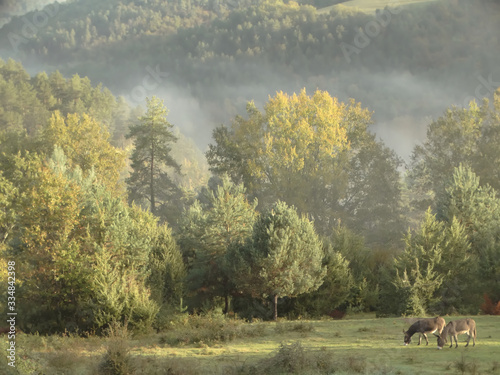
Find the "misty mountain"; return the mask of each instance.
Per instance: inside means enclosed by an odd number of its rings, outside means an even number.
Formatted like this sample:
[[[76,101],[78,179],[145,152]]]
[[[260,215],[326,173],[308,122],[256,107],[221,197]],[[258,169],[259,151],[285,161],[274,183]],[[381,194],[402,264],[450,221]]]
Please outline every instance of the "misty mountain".
[[[81,0],[58,5],[57,13],[48,7],[46,25],[30,29],[25,20],[18,16],[0,30],[0,57],[16,57],[30,72],[59,70],[67,76],[76,73],[90,78],[94,82],[102,82],[116,94],[120,94],[133,104],[143,104],[146,96],[159,95],[170,109],[170,120],[204,149],[210,140],[212,129],[220,123],[229,123],[234,115],[243,113],[247,101],[252,100],[261,105],[278,90],[298,92],[304,86],[310,92],[317,88],[326,90],[343,101],[353,97],[374,112],[373,131],[402,156],[407,157],[416,142],[423,139],[430,118],[438,116],[450,105],[466,106],[470,100],[480,101],[491,95],[500,82],[499,7],[497,2],[482,0],[448,0],[388,8],[372,14],[340,4],[326,12],[313,6],[323,7],[339,2],[233,0],[225,2],[213,0],[142,1],[116,0],[105,2]],[[34,13],[24,16],[32,21]]]

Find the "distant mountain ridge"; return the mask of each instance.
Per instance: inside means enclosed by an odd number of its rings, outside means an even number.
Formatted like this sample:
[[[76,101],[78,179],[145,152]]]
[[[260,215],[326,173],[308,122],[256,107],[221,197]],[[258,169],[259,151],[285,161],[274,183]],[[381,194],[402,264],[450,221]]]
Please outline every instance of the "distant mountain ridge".
[[[2,0],[0,3],[0,27],[7,23],[11,20],[13,16],[21,16],[29,12],[42,9],[46,5],[56,2],[62,3],[67,0],[19,0],[21,1],[13,0]]]

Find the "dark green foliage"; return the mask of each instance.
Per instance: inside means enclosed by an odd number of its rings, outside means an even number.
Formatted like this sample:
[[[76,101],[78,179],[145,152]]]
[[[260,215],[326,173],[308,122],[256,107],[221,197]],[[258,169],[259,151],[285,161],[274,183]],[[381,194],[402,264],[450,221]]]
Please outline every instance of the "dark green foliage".
[[[22,37],[23,19],[17,18],[3,28],[0,40],[0,49],[8,51],[15,50],[8,38],[9,32],[25,39],[18,48],[25,64],[34,61],[57,67],[66,73],[80,72],[111,87],[129,92],[139,81],[138,73],[148,66],[154,68],[160,64],[162,71],[169,72],[172,81],[187,89],[206,104],[234,111],[233,104],[224,103],[225,98],[233,101],[235,95],[225,88],[271,81],[282,76],[282,87],[303,77],[309,88],[333,87],[347,97],[353,97],[376,110],[378,116],[391,119],[408,113],[420,119],[423,107],[436,115],[442,110],[442,102],[429,100],[422,107],[422,93],[417,90],[393,90],[393,84],[379,84],[379,79],[356,84],[352,75],[367,71],[371,77],[386,73],[402,72],[403,82],[416,76],[419,82],[441,82],[456,94],[453,99],[459,103],[478,86],[477,75],[498,77],[498,55],[490,52],[498,50],[498,40],[487,30],[494,30],[498,23],[498,10],[493,1],[471,0],[429,2],[403,8],[380,27],[380,32],[361,53],[353,53],[348,62],[341,48],[341,42],[353,45],[357,32],[371,22],[377,22],[376,16],[346,6],[319,13],[312,5],[323,6],[337,1],[304,0],[299,2],[285,1],[235,0],[227,1],[149,1],[144,3],[128,0],[114,0],[107,2],[67,2],[60,5],[57,14],[48,18],[47,26],[38,28],[36,33],[27,38]],[[481,19],[484,27],[477,29],[477,19]],[[28,13],[26,19],[32,19],[35,13]],[[382,95],[373,95],[374,90]]]
[[[188,288],[195,297],[191,302],[192,307],[208,307],[217,304],[217,300],[221,298],[224,300],[224,313],[228,312],[230,295],[236,292],[228,271],[232,266],[231,262],[227,262],[225,256],[229,247],[236,244],[243,243],[250,234],[256,217],[255,208],[258,202],[248,203],[243,185],[234,185],[226,175],[217,184],[203,191],[198,199],[184,214],[178,237],[180,245],[189,267],[188,278]]]
[[[500,263],[499,227],[500,223],[500,203],[497,192],[488,185],[481,186],[479,177],[470,169],[461,165],[454,169],[454,174],[447,184],[445,192],[438,200],[440,214],[445,222],[452,228],[456,226],[455,222],[460,223],[463,229],[461,234],[468,242],[467,248],[455,246],[456,251],[463,254],[460,259],[466,256],[462,265],[463,272],[472,277],[469,283],[469,295],[476,295],[474,301],[477,309],[480,303],[481,293],[487,293],[496,297],[500,292],[500,281],[497,274]]]
[[[395,260],[396,270],[396,275],[394,283],[400,306],[397,313],[407,315],[422,316],[428,313],[434,313],[431,309],[437,301],[437,292],[439,288],[443,283],[444,275],[436,270],[441,262],[444,249],[445,233],[443,224],[435,219],[435,216],[428,211],[419,229],[415,234],[409,232],[404,239],[406,244],[404,252]]]
[[[151,212],[156,214],[158,206],[167,205],[177,191],[177,187],[170,176],[170,167],[175,173],[180,173],[180,167],[171,155],[171,145],[177,140],[172,131],[173,126],[166,119],[168,111],[164,105],[162,100],[154,96],[147,100],[147,111],[145,115],[139,118],[139,124],[131,126],[127,137],[133,139],[134,147],[131,157],[133,171],[127,181],[130,201],[136,201],[139,205],[147,201]]]
[[[182,298],[184,290],[183,282],[186,275],[186,272],[181,253],[170,229],[166,226],[160,226],[154,234],[152,248],[149,257],[149,263],[148,268],[150,273],[148,277],[148,284],[152,291],[152,298],[160,305],[165,303],[171,305],[177,305]]]
[[[338,225],[332,232],[329,242],[332,250],[342,256],[348,264],[350,273],[350,283],[345,285],[350,287],[348,306],[351,310],[358,310],[362,311],[374,309],[377,303],[378,293],[378,289],[380,282],[380,273],[388,267],[392,268],[392,261],[386,259],[387,255],[376,249],[371,249],[366,246],[362,236],[342,225]]]
[[[301,295],[291,300],[289,308],[283,307],[289,316],[318,317],[327,315],[340,306],[344,307],[348,305],[351,299],[352,289],[355,283],[349,263],[339,252],[334,251],[331,247],[324,248],[324,255],[323,264],[326,269],[326,274],[320,287],[315,291]]]
[[[380,297],[381,312],[403,314],[475,312],[485,292],[497,301],[500,294],[500,266],[498,180],[500,126],[498,93],[492,107],[452,108],[429,125],[427,142],[415,149],[408,181],[414,217],[432,207],[415,231],[407,232],[403,252],[391,263],[406,221],[401,208],[400,160],[367,130],[371,117],[346,120],[349,146],[327,163],[330,175],[281,176],[284,189],[268,189],[275,181],[268,164],[257,180],[247,161],[264,161],[264,154],[252,153],[232,137],[240,129],[221,127],[214,132],[214,144],[207,155],[216,174],[229,173],[233,181],[243,182],[251,197],[260,196],[263,212],[287,191],[287,203],[313,218],[316,231],[329,236],[335,226],[330,245],[321,246],[313,231],[291,214],[264,214],[254,228],[255,206],[249,205],[243,189],[223,185],[210,191],[182,215],[183,203],[194,199],[195,193],[186,198],[179,189],[177,157],[170,150],[175,137],[167,121],[158,135],[166,139],[147,169],[144,155],[134,154],[129,188],[131,199],[143,204],[149,200],[150,209],[168,223],[183,222],[178,235],[189,272],[189,288],[182,285],[186,271],[170,229],[158,226],[154,217],[127,203],[117,180],[123,166],[88,157],[91,146],[103,149],[89,137],[63,136],[57,131],[69,128],[70,118],[81,134],[85,124],[97,125],[115,143],[125,147],[124,135],[135,113],[122,99],[117,99],[106,89],[75,73],[68,79],[58,71],[30,76],[18,61],[0,61],[0,257],[15,257],[26,280],[20,286],[19,308],[28,331],[102,330],[112,321],[128,321],[132,329],[149,328],[156,315],[165,328],[172,313],[185,311],[183,296],[187,288],[199,307],[208,308],[222,304],[248,316],[264,316],[270,305],[269,297],[282,304],[287,315],[320,315],[337,306],[363,310],[373,309]],[[485,27],[498,25],[498,12],[483,12],[486,2],[459,0],[457,7],[442,1],[398,14],[369,45],[348,64],[339,43],[352,43],[357,31],[374,18],[355,11],[316,12],[315,8],[329,5],[337,1],[203,1],[114,1],[66,2],[32,35],[15,48],[22,59],[52,64],[50,70],[73,59],[79,63],[63,68],[95,74],[128,87],[127,73],[140,67],[159,68],[219,113],[234,104],[216,105],[225,79],[235,86],[267,78],[266,69],[274,64],[285,79],[307,77],[311,86],[338,84],[349,70],[368,67],[374,72],[403,70],[430,80],[442,75],[449,84],[457,72],[467,71],[462,81],[476,83],[471,67],[496,78],[496,58],[481,52],[483,41],[490,52],[498,50],[498,37],[477,41],[477,18]],[[244,135],[263,143],[262,132],[249,128],[263,119],[255,104],[249,107],[249,122],[237,116],[233,124],[250,131]],[[21,35],[24,20],[18,17],[1,30],[0,43],[2,51],[12,50],[11,33]],[[149,109],[130,133],[138,141],[140,126],[167,113]],[[378,96],[373,100],[393,114],[400,102]],[[370,95],[352,83],[346,93],[364,102]],[[411,102],[408,111],[421,112],[422,101]],[[115,186],[111,186],[103,171],[113,173]],[[340,79],[329,79],[332,68]],[[17,11],[9,0],[8,11]],[[398,46],[396,55],[387,47]],[[100,68],[113,65],[112,72]],[[145,142],[135,149],[147,149]]]
[[[322,264],[323,256],[321,244],[311,222],[306,217],[300,218],[294,207],[289,207],[283,202],[277,202],[268,212],[260,216],[254,226],[251,240],[243,245],[231,247],[228,252],[228,262],[232,267],[231,275],[238,288],[248,294],[255,296],[271,296],[274,300],[274,319],[277,320],[277,306],[279,297],[292,297],[318,289],[323,282],[326,272],[326,267]]]
[[[395,248],[401,246],[400,239],[405,227],[405,220],[401,206],[402,188],[398,169],[402,164],[401,159],[390,149],[372,135],[365,124],[357,124],[357,129],[353,129],[349,139],[352,143],[352,149],[348,154],[346,164],[341,164],[347,171],[347,179],[346,190],[339,192],[340,207],[344,213],[341,218],[343,225],[364,237],[364,242],[372,248],[383,247]]]

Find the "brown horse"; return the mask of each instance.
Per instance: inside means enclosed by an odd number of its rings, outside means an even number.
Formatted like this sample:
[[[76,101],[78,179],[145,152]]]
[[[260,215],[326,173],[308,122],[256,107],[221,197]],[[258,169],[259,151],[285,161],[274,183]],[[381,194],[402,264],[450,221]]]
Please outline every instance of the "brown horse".
[[[427,333],[434,333],[438,331],[440,335],[446,325],[445,320],[441,317],[436,317],[434,318],[428,318],[420,319],[411,325],[407,331],[403,330],[404,336],[404,344],[407,345],[411,343],[411,338],[415,333],[419,333],[424,336],[426,341],[426,345],[428,345]],[[419,336],[419,341],[418,346],[421,342],[421,336]]]

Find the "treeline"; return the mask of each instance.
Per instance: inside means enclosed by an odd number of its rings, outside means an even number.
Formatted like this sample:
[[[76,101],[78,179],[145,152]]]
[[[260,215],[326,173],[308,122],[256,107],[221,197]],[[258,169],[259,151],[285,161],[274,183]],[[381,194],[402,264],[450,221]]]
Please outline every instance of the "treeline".
[[[68,79],[57,73],[29,76],[20,64],[12,60],[0,63],[0,244],[4,286],[8,261],[16,261],[16,310],[23,319],[19,327],[28,332],[101,332],[113,321],[126,322],[135,329],[167,327],[171,315],[187,311],[194,313],[218,309],[247,318],[270,318],[331,315],[333,310],[376,311],[379,315],[477,313],[484,299],[492,304],[500,298],[500,218],[499,177],[500,91],[492,103],[473,104],[467,109],[451,108],[429,125],[427,141],[414,149],[412,161],[404,175],[400,175],[401,160],[369,131],[371,113],[354,100],[344,104],[324,91],[274,94],[262,110],[248,102],[247,113],[216,129],[206,156],[213,177],[189,172],[196,160],[184,163],[175,155],[195,155],[167,120],[168,109],[160,98],[148,98],[146,110],[132,109],[101,86],[93,87],[88,79],[75,76]],[[190,188],[181,182],[188,171]]]

